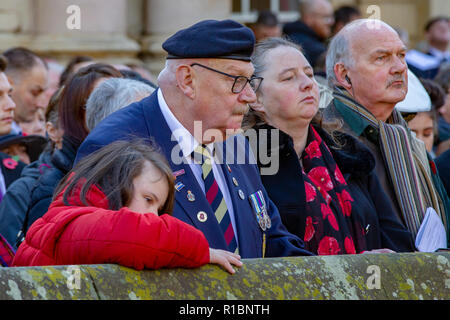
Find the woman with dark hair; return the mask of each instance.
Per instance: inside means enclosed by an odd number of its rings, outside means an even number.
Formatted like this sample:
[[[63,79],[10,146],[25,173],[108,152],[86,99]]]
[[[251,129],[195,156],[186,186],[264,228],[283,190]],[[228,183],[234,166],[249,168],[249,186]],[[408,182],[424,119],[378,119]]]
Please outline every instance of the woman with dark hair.
[[[85,110],[85,105],[88,98],[92,91],[104,80],[108,78],[115,77],[121,78],[122,76],[120,72],[110,65],[98,63],[82,68],[67,80],[66,84],[62,90],[58,103],[58,119],[59,126],[64,133],[61,149],[56,150],[51,157],[50,167],[44,174],[40,176],[31,193],[31,199],[24,220],[23,232],[18,240],[17,247],[23,239],[26,232],[33,222],[39,218],[47,211],[52,199],[54,189],[62,178],[72,169],[73,164],[78,148],[90,131],[86,127]]]
[[[251,128],[256,131],[257,144],[260,148],[255,154],[260,168],[267,166],[267,155],[261,153],[262,149],[271,152],[269,158],[278,161],[278,171],[272,175],[262,175],[262,181],[271,199],[278,207],[283,223],[289,231],[303,239],[307,250],[320,255],[339,254],[353,254],[368,251],[378,252],[413,251],[414,247],[411,235],[397,220],[390,204],[374,172],[375,162],[371,152],[355,139],[350,136],[338,133],[339,123],[324,123],[318,110],[319,100],[319,92],[312,68],[297,45],[281,38],[271,38],[257,44],[251,60],[255,68],[254,75],[264,78],[257,94],[257,101],[250,106],[250,111],[244,122],[244,128]],[[266,148],[260,149],[265,144]]]
[[[61,87],[65,85],[67,80],[75,73],[80,69],[83,67],[87,66],[87,65],[95,63],[94,59],[92,57],[86,56],[75,56],[75,57],[71,59],[62,73],[61,73],[59,81],[59,86]]]

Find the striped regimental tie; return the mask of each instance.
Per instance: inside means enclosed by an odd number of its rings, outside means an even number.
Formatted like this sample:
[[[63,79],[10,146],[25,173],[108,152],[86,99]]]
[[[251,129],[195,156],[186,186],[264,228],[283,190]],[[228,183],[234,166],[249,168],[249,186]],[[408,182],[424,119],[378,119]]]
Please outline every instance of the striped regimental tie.
[[[199,145],[193,152],[194,161],[202,166],[202,176],[204,181],[206,197],[213,211],[222,231],[227,245],[230,252],[238,253],[237,243],[231,221],[230,215],[227,208],[225,200],[214,176],[212,168],[211,155],[207,148],[203,145]]]

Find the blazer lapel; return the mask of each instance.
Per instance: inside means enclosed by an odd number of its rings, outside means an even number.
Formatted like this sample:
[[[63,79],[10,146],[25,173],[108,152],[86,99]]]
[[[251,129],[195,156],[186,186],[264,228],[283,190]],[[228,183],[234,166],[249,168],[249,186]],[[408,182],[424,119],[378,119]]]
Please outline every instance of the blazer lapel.
[[[183,186],[179,191],[175,190],[175,198],[178,205],[185,212],[180,212],[174,211],[174,216],[194,226],[203,232],[208,240],[210,247],[219,248],[226,248],[224,237],[210,206],[202,189],[199,185],[188,163],[183,162],[182,152],[175,138],[172,138],[172,133],[161,111],[157,99],[156,94],[151,104],[145,107],[144,114],[149,132],[149,136],[153,137],[168,161],[173,172],[179,172],[184,169],[184,173],[176,177],[175,183],[181,183]],[[188,191],[192,194],[188,196]]]
[[[238,161],[239,155],[235,154],[236,149],[234,146],[236,139],[232,137],[223,144],[223,154],[226,157],[218,156],[221,161],[221,168],[226,181],[233,206],[234,217],[236,225],[237,238],[239,245],[239,251],[241,255],[246,255],[249,247],[248,239],[243,235],[247,235],[254,224],[251,220],[254,216],[253,211],[250,215],[246,213],[252,210],[248,198],[250,190],[247,189],[244,185],[245,177],[242,176],[241,166]],[[230,139],[234,139],[234,141],[229,141]],[[251,244],[252,247],[255,244]],[[227,164],[227,159],[229,160]]]

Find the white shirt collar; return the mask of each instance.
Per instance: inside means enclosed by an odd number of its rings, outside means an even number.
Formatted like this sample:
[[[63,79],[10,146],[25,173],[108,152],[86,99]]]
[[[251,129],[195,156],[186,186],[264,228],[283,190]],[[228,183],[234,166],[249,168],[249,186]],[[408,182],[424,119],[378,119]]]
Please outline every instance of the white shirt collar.
[[[164,117],[172,133],[172,140],[177,141],[183,153],[184,157],[190,160],[192,153],[195,149],[200,144],[194,137],[179,121],[172,112],[168,106],[164,98],[161,88],[158,88],[157,94],[159,106]],[[206,146],[211,155],[214,148],[214,143],[211,143]]]

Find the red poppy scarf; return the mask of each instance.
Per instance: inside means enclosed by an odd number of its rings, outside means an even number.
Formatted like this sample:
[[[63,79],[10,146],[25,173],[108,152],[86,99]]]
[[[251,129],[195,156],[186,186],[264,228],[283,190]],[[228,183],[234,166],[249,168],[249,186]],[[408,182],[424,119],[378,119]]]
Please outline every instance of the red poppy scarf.
[[[347,184],[330,151],[325,143],[310,124],[306,146],[302,154],[302,173],[305,186],[306,200],[305,228],[304,239],[306,249],[319,255],[356,254],[366,250],[366,244],[362,225],[356,215],[352,215],[352,207],[354,200],[350,194]]]

